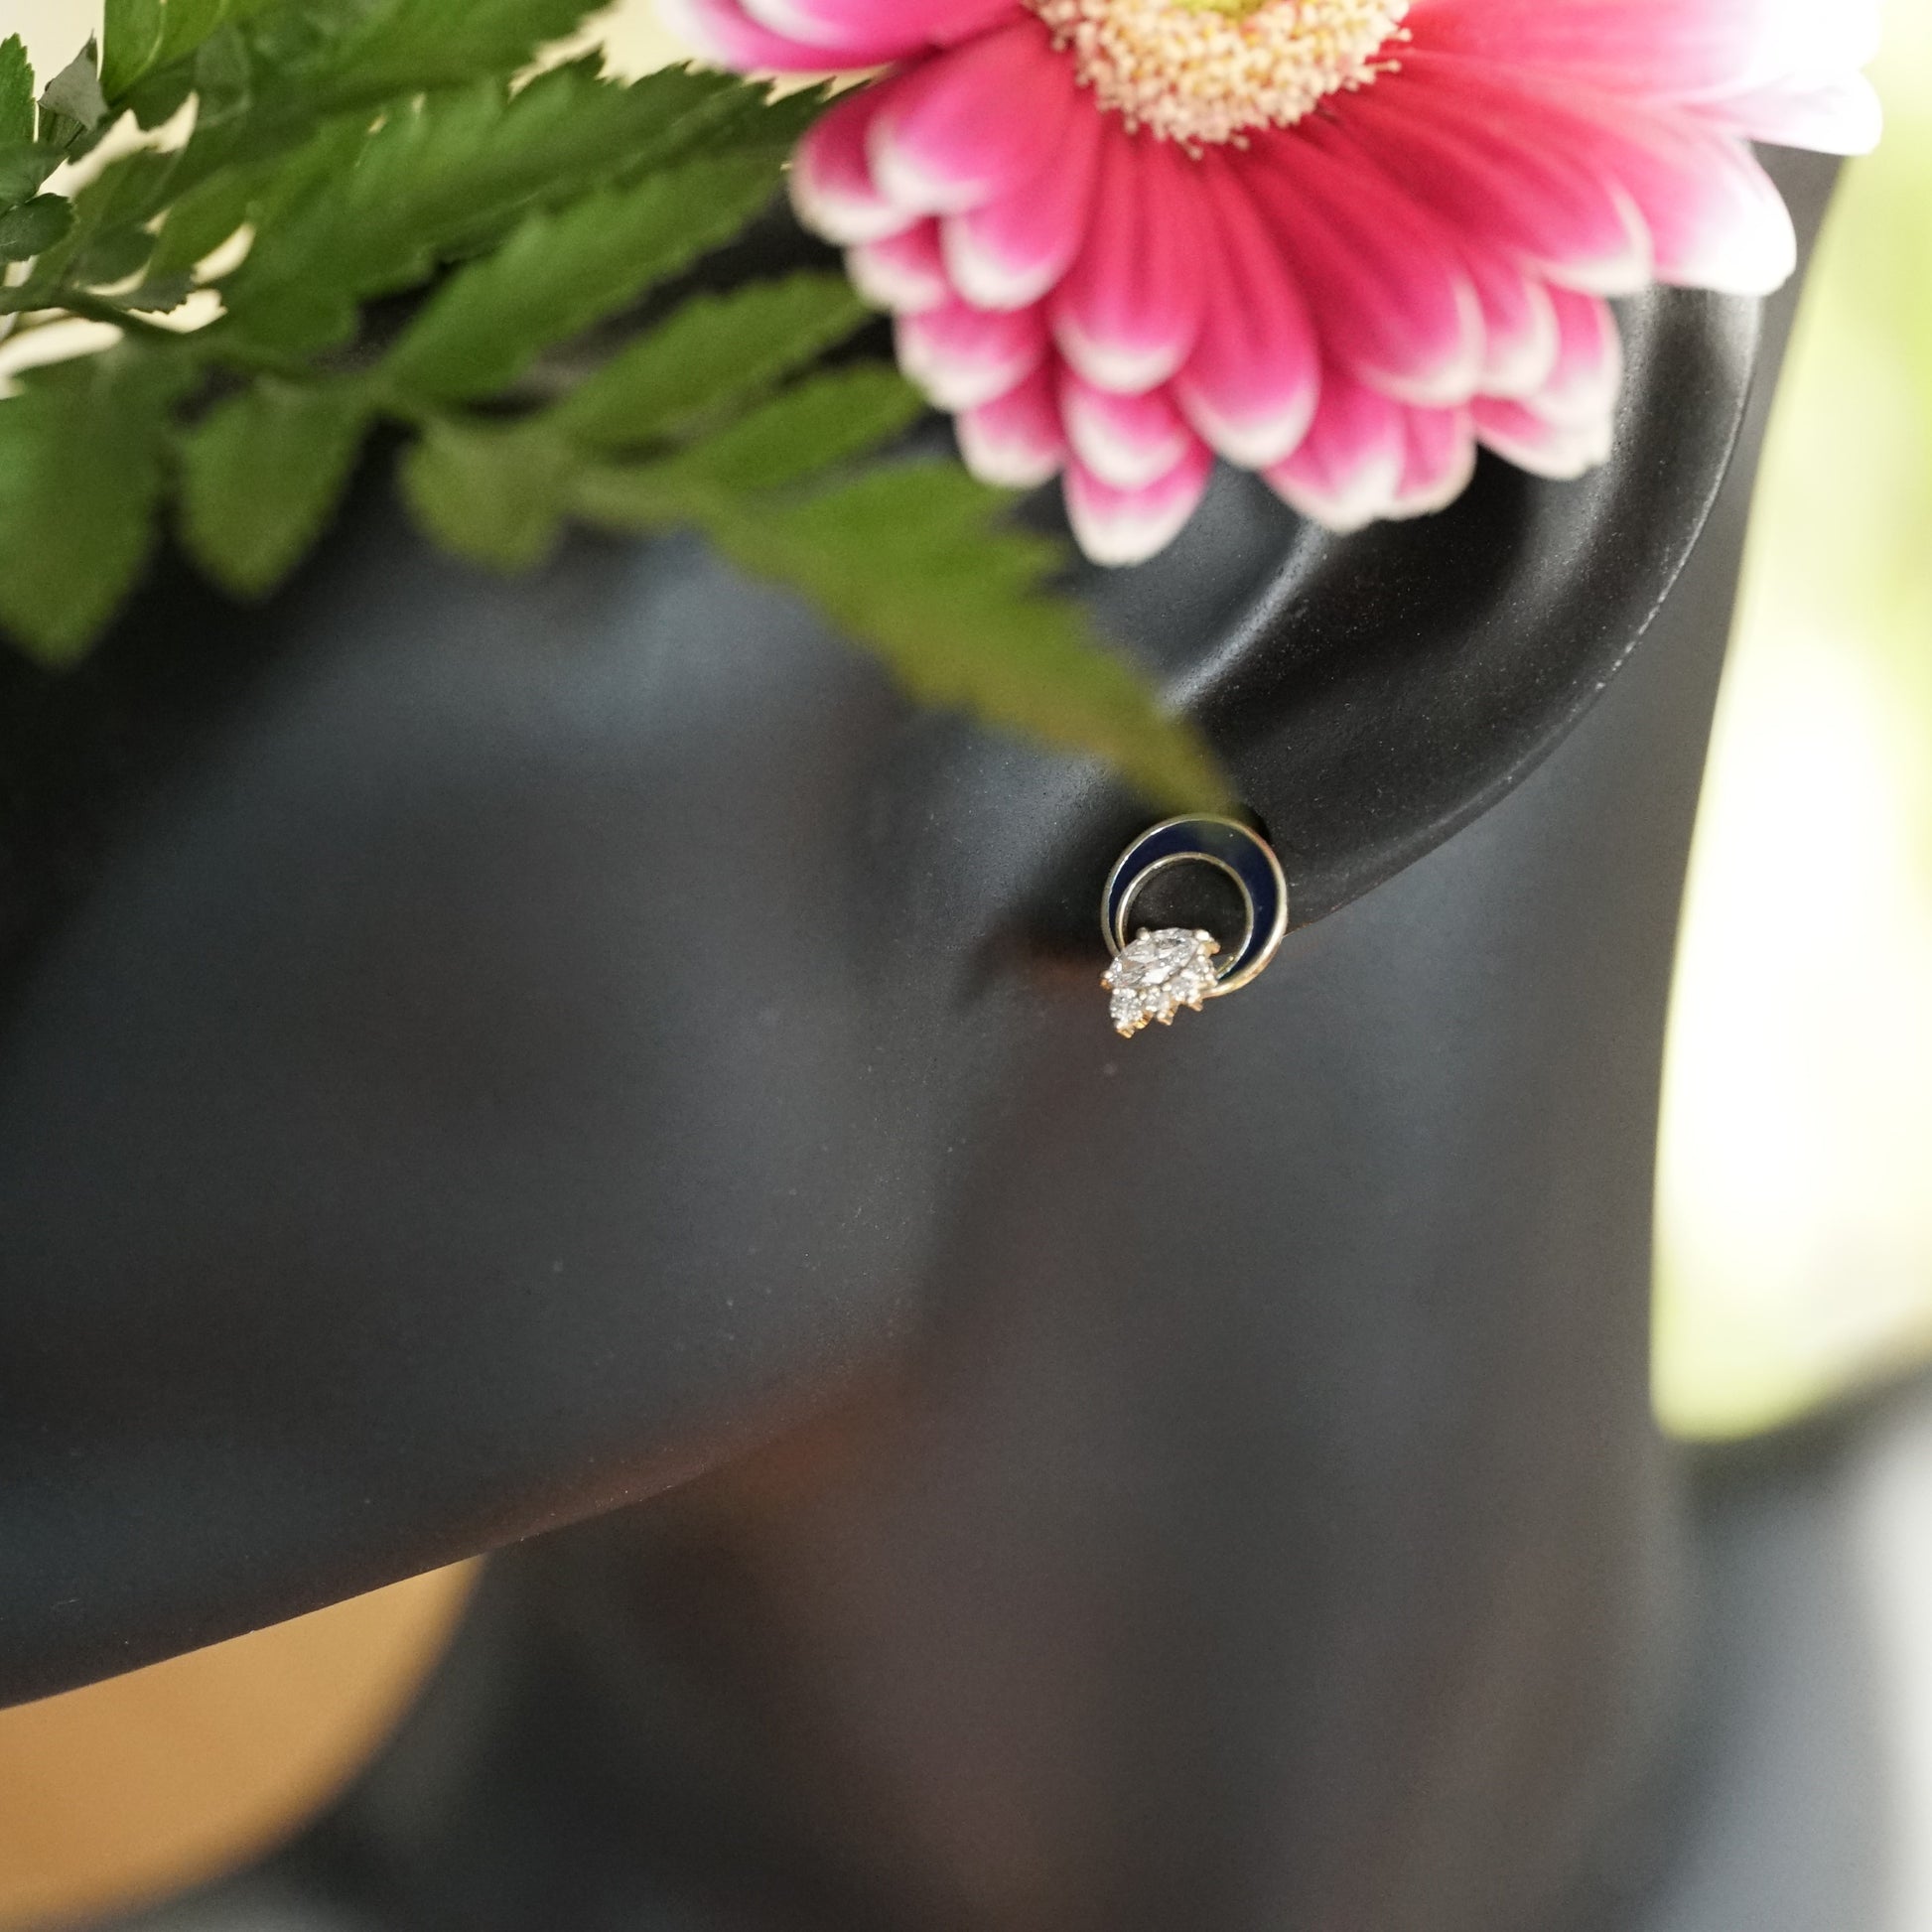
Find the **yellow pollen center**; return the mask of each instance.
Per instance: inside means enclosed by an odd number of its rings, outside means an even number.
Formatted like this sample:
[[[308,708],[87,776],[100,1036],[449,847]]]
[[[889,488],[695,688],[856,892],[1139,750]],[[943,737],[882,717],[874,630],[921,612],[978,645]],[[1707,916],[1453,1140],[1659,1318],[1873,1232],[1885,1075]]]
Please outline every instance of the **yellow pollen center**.
[[[1192,147],[1236,141],[1256,127],[1291,125],[1332,92],[1364,85],[1387,68],[1410,0],[1025,0],[1051,32],[1056,46],[1073,58],[1080,82],[1092,88],[1100,107],[1120,114],[1129,126]]]

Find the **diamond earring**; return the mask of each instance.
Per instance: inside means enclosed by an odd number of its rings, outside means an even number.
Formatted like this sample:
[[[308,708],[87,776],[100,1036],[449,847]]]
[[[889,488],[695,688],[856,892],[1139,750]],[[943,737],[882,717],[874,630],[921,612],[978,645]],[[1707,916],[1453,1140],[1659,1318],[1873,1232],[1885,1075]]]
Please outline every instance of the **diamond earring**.
[[[1127,848],[1109,875],[1102,902],[1103,929],[1114,960],[1103,976],[1115,1030],[1128,1038],[1153,1022],[1169,1026],[1181,1005],[1199,1012],[1205,1001],[1244,987],[1262,971],[1278,950],[1288,927],[1289,899],[1284,873],[1272,848],[1246,825],[1219,816],[1192,816],[1170,819],[1143,833]],[[1188,864],[1208,865],[1232,880],[1241,897],[1244,920],[1238,941],[1225,952],[1215,934],[1199,928],[1142,928],[1129,940],[1131,913],[1143,890],[1161,873]]]

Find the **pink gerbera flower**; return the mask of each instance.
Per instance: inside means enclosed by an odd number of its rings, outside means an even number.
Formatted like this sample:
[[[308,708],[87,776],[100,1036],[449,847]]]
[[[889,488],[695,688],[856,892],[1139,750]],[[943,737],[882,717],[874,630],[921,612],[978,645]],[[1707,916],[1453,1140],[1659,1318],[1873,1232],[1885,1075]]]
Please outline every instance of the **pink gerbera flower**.
[[[1215,455],[1261,473],[1294,507],[1337,530],[1441,507],[1464,487],[1480,443],[1542,476],[1573,477],[1606,458],[1621,369],[1616,323],[1604,300],[1656,281],[1754,295],[1779,286],[1795,262],[1789,214],[1747,147],[1748,138],[1854,153],[1876,139],[1877,104],[1859,71],[1874,49],[1877,0],[662,0],[682,34],[723,65],[755,70],[885,69],[826,113],[801,144],[791,176],[806,224],[844,246],[858,287],[896,314],[901,365],[956,418],[965,461],[989,482],[1033,486],[1063,471],[1071,523],[1090,556],[1117,564],[1145,558],[1176,534],[1205,489]]]

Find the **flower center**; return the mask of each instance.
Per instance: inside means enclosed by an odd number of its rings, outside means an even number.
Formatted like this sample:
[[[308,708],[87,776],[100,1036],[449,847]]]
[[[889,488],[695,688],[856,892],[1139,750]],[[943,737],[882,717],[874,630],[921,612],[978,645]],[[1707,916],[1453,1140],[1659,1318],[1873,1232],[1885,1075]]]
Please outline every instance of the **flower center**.
[[[1191,146],[1238,141],[1246,129],[1295,123],[1331,92],[1365,84],[1388,65],[1385,52],[1399,31],[1410,0],[1025,0],[1075,62],[1080,83],[1091,86],[1100,107],[1119,113],[1130,127]]]

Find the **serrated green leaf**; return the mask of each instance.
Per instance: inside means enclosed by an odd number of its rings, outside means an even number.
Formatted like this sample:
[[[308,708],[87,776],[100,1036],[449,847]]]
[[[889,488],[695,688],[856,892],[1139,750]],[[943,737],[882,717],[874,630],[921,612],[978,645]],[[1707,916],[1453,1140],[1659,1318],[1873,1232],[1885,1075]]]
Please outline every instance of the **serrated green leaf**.
[[[164,22],[164,0],[105,0],[103,13],[101,74],[103,93],[117,100],[155,65],[161,47]]]
[[[143,130],[152,130],[170,120],[187,102],[194,91],[194,71],[191,64],[184,63],[145,77],[131,86],[120,101]]]
[[[853,333],[869,318],[869,310],[841,276],[807,272],[719,295],[699,295],[587,378],[548,414],[551,425],[588,449],[618,450],[688,432],[705,420],[753,399]]]
[[[64,197],[42,194],[0,214],[0,263],[21,261],[37,256],[60,241],[73,224],[73,207]]]
[[[1180,811],[1225,804],[1230,790],[1192,725],[1164,713],[1154,693],[1127,663],[1103,644],[1080,606],[1039,594],[1035,584],[1057,556],[1051,548],[992,527],[1005,502],[950,464],[879,471],[799,503],[716,521],[713,538],[748,568],[788,581],[811,597],[847,633],[876,651],[906,689],[925,702],[960,706],[985,722],[1108,760],[1152,799]]]
[[[634,168],[677,157],[719,96],[758,92],[729,77],[670,70],[628,85],[603,81],[577,65],[538,77],[513,93],[494,81],[400,106],[371,135],[346,122],[324,130],[279,167],[256,166],[243,207],[257,233],[247,261],[221,285],[235,328],[278,348],[310,349],[340,339],[356,302],[421,283],[441,261],[478,253],[533,209],[563,206]],[[207,193],[237,171],[211,177]]]
[[[226,170],[188,192],[168,209],[159,228],[148,270],[152,276],[163,277],[192,270],[242,227],[266,177],[266,169],[235,169]]]
[[[106,125],[110,112],[99,83],[95,43],[89,39],[80,53],[47,83],[40,96],[38,137],[43,146],[70,153]]]
[[[394,390],[419,398],[457,400],[490,394],[511,380],[536,353],[621,309],[651,285],[730,237],[772,195],[776,179],[766,162],[734,158],[688,164],[627,190],[595,194],[559,213],[528,217],[497,252],[459,271],[425,308],[381,364],[381,374]]]
[[[663,468],[736,493],[770,491],[790,486],[888,443],[925,412],[925,401],[895,369],[879,364],[861,364],[820,374],[783,393],[670,460]]]
[[[120,307],[135,314],[160,314],[180,308],[194,291],[193,278],[185,272],[156,277],[151,274],[136,287],[116,298]]]
[[[19,394],[0,402],[0,621],[30,653],[52,666],[74,660],[97,637],[139,573],[152,543],[155,507],[160,493],[166,411],[190,372],[178,356],[145,356],[125,346],[31,373]]]
[[[403,459],[400,476],[406,499],[427,533],[452,551],[486,568],[520,571],[543,562],[555,547],[570,500],[569,486],[579,459],[563,441],[528,427],[497,428],[447,422],[434,424]]]
[[[169,157],[142,148],[115,158],[72,198],[73,222],[60,242],[40,257],[21,293],[30,307],[53,301],[64,283],[97,285],[119,280],[139,269],[151,245],[143,225],[159,203],[169,178]]]
[[[34,73],[23,40],[16,33],[0,41],[0,144],[31,143],[35,135],[35,106]]]
[[[105,0],[101,77],[103,91],[111,101],[124,102],[135,87],[161,71],[182,66],[220,30],[260,12],[271,0]]]
[[[211,411],[180,444],[182,531],[192,553],[207,572],[237,595],[256,598],[274,589],[312,546],[341,497],[370,416],[361,386],[349,380],[301,384],[267,378]]]
[[[197,103],[196,126],[212,134],[243,120],[255,105],[255,68],[247,41],[231,21],[220,24],[196,50],[192,65],[193,88]]]
[[[1174,809],[1195,810],[1225,804],[1230,790],[1192,725],[1165,714],[1152,689],[1102,641],[1082,608],[1040,588],[1061,559],[1057,547],[999,526],[1009,501],[948,463],[886,467],[803,498],[746,497],[696,484],[684,489],[669,466],[586,471],[573,487],[574,507],[591,521],[618,530],[657,530],[681,523],[695,525],[747,572],[803,594],[849,638],[873,651],[910,694],[924,702],[960,707],[989,724],[1109,761],[1152,799]]]
[[[526,67],[543,46],[568,36],[598,0],[469,0],[455,8],[446,0],[390,0],[366,9],[360,26],[341,39],[325,65],[306,78],[324,109],[383,101],[400,93],[460,85],[485,75],[506,75]]]
[[[59,160],[32,142],[0,141],[0,207],[12,206],[35,195]]]
[[[138,227],[122,226],[95,237],[74,257],[69,280],[83,288],[100,287],[122,282],[142,269],[151,251],[152,237]]]
[[[695,118],[690,131],[690,154],[756,153],[786,157],[834,96],[834,88],[828,83],[775,94],[755,84],[741,86],[714,104],[708,114]]]

